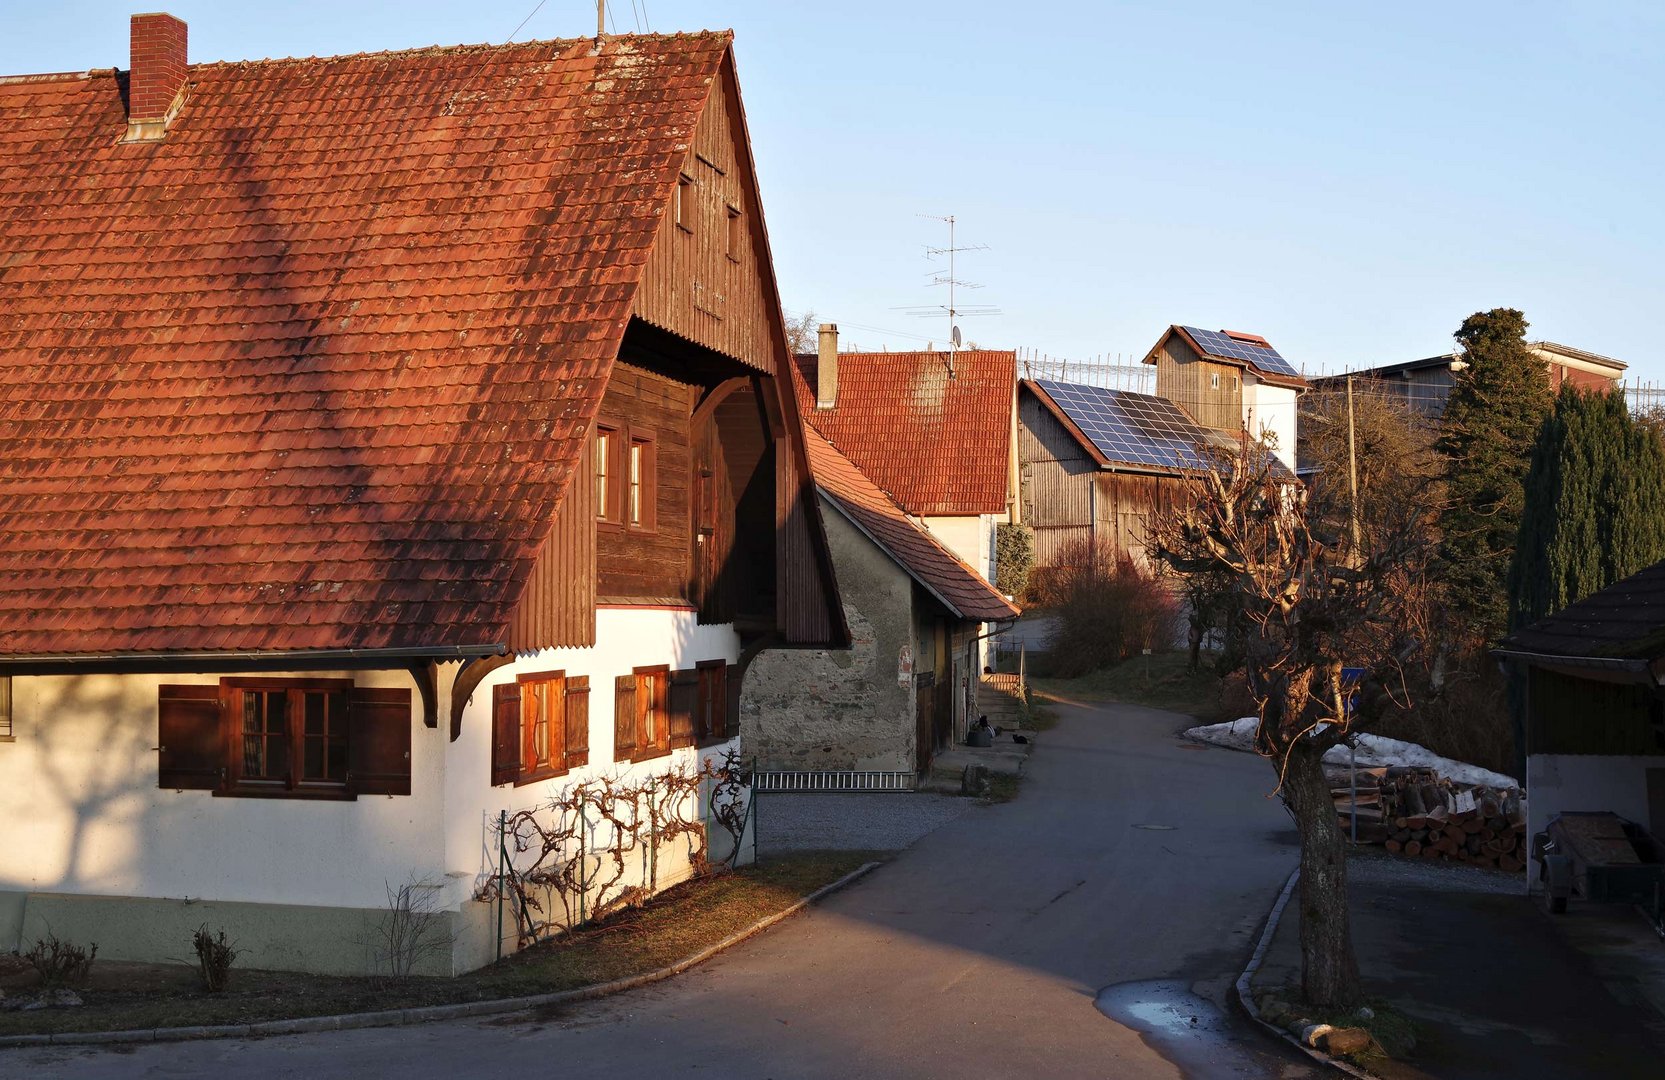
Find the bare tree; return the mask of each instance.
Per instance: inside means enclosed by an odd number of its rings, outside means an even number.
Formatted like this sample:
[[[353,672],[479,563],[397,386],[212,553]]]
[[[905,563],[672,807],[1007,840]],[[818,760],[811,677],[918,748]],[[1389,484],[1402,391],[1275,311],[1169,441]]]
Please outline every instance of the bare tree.
[[[812,310],[807,310],[795,316],[788,312],[783,312],[783,316],[789,349],[793,354],[802,355],[814,353],[818,346],[819,316]]]
[[[1224,610],[1228,654],[1240,662],[1260,716],[1254,747],[1278,772],[1277,792],[1295,819],[1301,840],[1300,927],[1304,996],[1314,1005],[1350,1008],[1360,1000],[1359,975],[1350,936],[1343,840],[1321,763],[1324,753],[1366,727],[1404,687],[1402,667],[1420,646],[1418,618],[1428,548],[1427,504],[1403,506],[1385,516],[1354,550],[1346,527],[1334,530],[1308,513],[1305,493],[1262,444],[1246,442],[1236,451],[1207,452],[1208,467],[1190,483],[1190,491],[1154,528],[1159,558],[1190,582],[1209,583]],[[1344,685],[1343,665],[1364,671],[1355,685]]]

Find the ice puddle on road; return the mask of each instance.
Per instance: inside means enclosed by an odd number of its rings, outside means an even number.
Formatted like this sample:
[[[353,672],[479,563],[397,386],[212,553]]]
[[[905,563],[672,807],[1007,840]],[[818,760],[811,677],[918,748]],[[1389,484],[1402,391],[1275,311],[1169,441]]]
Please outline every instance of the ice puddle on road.
[[[1269,1044],[1263,1045],[1258,1033],[1240,1029],[1211,1002],[1191,992],[1184,983],[1172,981],[1141,981],[1114,985],[1101,990],[1094,1001],[1098,1010],[1110,1019],[1141,1034],[1146,1044],[1177,1068],[1187,1080],[1219,1080],[1223,1078],[1293,1078],[1319,1075],[1307,1063],[1290,1061]]]

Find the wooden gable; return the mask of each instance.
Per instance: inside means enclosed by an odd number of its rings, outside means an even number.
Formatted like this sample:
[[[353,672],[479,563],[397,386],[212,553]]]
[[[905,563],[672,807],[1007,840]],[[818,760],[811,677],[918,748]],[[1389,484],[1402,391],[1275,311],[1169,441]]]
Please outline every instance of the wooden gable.
[[[1235,434],[1243,429],[1242,368],[1200,356],[1177,330],[1171,327],[1151,353],[1151,357],[1157,369],[1156,394],[1177,404],[1201,425],[1217,430]]]
[[[647,322],[771,375],[776,371],[777,310],[769,277],[763,221],[741,109],[732,53],[724,61],[713,84],[681,170],[681,181],[667,202],[632,313]]]

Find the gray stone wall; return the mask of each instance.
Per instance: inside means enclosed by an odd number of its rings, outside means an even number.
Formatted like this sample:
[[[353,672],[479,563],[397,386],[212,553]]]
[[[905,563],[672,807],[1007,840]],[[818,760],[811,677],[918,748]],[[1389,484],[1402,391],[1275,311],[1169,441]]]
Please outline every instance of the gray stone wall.
[[[916,763],[912,694],[897,683],[900,652],[912,640],[912,579],[835,509],[823,502],[822,508],[835,571],[853,641],[851,650],[773,650],[760,653],[745,675],[740,714],[741,751],[765,770],[862,770],[913,771]]]

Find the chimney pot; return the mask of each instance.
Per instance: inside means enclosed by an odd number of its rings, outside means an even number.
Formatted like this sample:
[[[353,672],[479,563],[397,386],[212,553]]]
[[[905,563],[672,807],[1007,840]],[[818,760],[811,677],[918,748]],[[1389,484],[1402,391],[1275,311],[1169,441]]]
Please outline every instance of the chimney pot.
[[[838,381],[838,329],[836,324],[824,323],[819,325],[817,364],[817,409],[829,409],[835,406]]]
[[[182,104],[188,69],[186,22],[166,13],[145,13],[132,16],[130,26],[130,66],[128,96],[128,141],[159,141]]]

